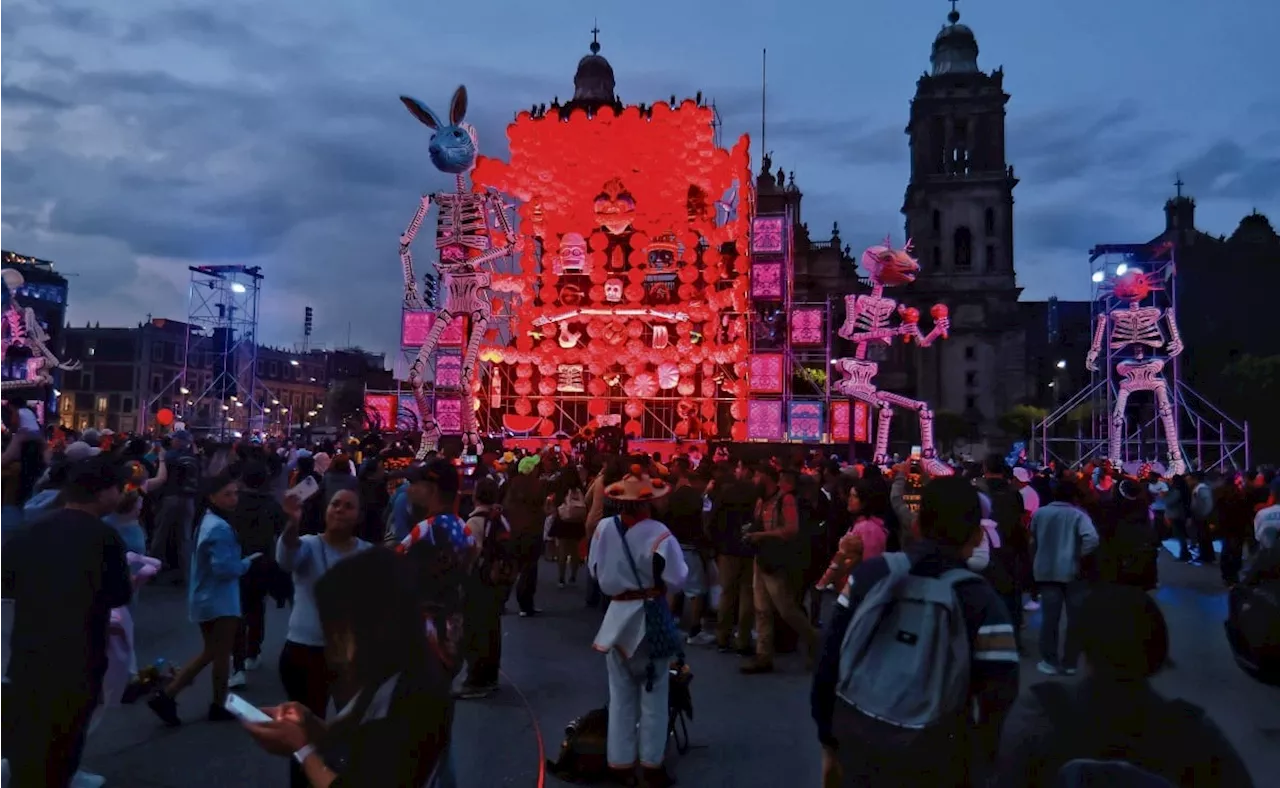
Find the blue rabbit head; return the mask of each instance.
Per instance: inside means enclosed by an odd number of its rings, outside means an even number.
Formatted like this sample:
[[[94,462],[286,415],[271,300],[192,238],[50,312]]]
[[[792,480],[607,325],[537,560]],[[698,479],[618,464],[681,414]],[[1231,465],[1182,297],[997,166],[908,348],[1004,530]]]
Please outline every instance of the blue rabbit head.
[[[401,96],[400,100],[416,118],[434,131],[429,146],[429,155],[433,165],[442,172],[453,174],[465,173],[475,165],[477,154],[476,142],[471,128],[462,122],[467,108],[467,94],[465,86],[459,86],[452,97],[448,124],[444,123],[433,110],[412,97]]]

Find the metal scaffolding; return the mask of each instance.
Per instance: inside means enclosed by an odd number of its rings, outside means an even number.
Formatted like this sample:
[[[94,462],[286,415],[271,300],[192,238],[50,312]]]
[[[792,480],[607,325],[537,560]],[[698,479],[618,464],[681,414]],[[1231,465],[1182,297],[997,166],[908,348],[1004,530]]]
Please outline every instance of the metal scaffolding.
[[[1118,458],[1107,457],[1117,392],[1113,371],[1123,356],[1111,350],[1109,341],[1103,341],[1090,384],[1070,395],[1034,429],[1033,442],[1039,462],[1056,461],[1059,465],[1074,467],[1105,458],[1125,465],[1153,461],[1165,464],[1169,448],[1153,401],[1145,397],[1130,399],[1123,428],[1122,453]],[[1248,468],[1249,462],[1248,423],[1232,419],[1183,381],[1181,359],[1176,357],[1165,368],[1174,407],[1180,442],[1190,467],[1206,470]],[[1122,303],[1105,288],[1108,279],[1137,267],[1164,282],[1164,289],[1151,292],[1148,305],[1177,310],[1176,247],[1172,244],[1147,245],[1105,244],[1091,249],[1089,262],[1092,291],[1091,327],[1096,325],[1099,316],[1110,312]]]
[[[176,383],[187,405],[186,412],[199,418],[203,414],[210,434],[222,439],[241,422],[247,427],[264,422],[264,403],[260,401],[257,377],[258,311],[262,275],[259,266],[189,266],[190,278],[187,339],[182,370]],[[195,372],[212,371],[211,381],[198,392],[191,388],[199,378]]]

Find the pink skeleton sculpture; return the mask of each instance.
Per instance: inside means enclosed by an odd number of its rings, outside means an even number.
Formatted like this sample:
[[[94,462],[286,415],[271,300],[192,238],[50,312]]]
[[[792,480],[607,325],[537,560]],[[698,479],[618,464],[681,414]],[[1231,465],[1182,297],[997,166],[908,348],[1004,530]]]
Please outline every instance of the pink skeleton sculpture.
[[[468,188],[465,174],[475,166],[479,142],[474,128],[463,122],[467,107],[466,86],[459,86],[452,97],[447,124],[427,106],[410,97],[402,96],[401,101],[418,120],[434,131],[429,146],[429,156],[436,169],[456,176],[456,191],[423,195],[416,213],[400,240],[400,255],[405,283],[404,308],[412,310],[427,309],[417,287],[410,248],[434,200],[439,207],[435,246],[440,255],[437,264],[443,301],[434,323],[408,374],[421,415],[423,436],[417,455],[419,460],[438,447],[441,430],[433,412],[422,376],[428,360],[437,349],[442,333],[457,315],[471,318],[461,367],[460,384],[463,395],[461,414],[464,451],[482,448],[475,411],[471,404],[480,344],[491,318],[491,271],[485,268],[516,249],[517,239],[507,214],[508,207],[495,192],[476,194]],[[490,213],[494,217],[505,238],[501,246],[491,246]]]
[[[1184,350],[1173,307],[1165,309],[1140,304],[1155,290],[1160,289],[1157,281],[1149,274],[1133,268],[1109,280],[1108,284],[1112,295],[1124,305],[1098,315],[1090,349],[1086,356],[1086,368],[1099,372],[1098,361],[1110,325],[1109,351],[1113,354],[1124,353],[1132,347],[1132,352],[1117,363],[1115,369],[1120,378],[1117,397],[1111,419],[1109,458],[1114,462],[1120,462],[1125,429],[1125,413],[1130,395],[1136,391],[1152,391],[1168,448],[1168,476],[1184,474],[1187,468],[1179,440],[1178,428],[1168,382],[1162,375],[1165,364]],[[1160,325],[1163,317],[1170,331],[1167,343]]]
[[[894,338],[901,336],[907,344],[914,340],[919,347],[927,347],[940,338],[946,339],[950,325],[947,306],[935,304],[930,311],[935,325],[928,334],[922,334],[919,325],[920,312],[884,296],[884,288],[907,284],[914,281],[920,269],[918,261],[911,256],[912,249],[910,239],[902,249],[893,248],[887,237],[884,244],[868,248],[862,255],[862,264],[870,278],[872,289],[869,295],[845,295],[847,319],[837,334],[856,343],[855,357],[834,360],[833,367],[844,377],[833,385],[835,390],[853,399],[864,402],[878,410],[874,460],[878,465],[888,462],[889,432],[895,405],[917,412],[920,421],[921,461],[924,471],[933,476],[952,475],[952,468],[937,458],[933,435],[933,415],[927,403],[878,389],[874,383],[879,364],[867,359],[868,346],[874,343],[892,344]],[[902,322],[895,326],[890,323],[895,312]]]
[[[17,296],[18,290],[24,285],[25,279],[19,271],[11,268],[3,270],[3,354],[7,355],[11,346],[28,347],[34,353],[27,363],[28,370],[26,379],[2,381],[0,391],[52,384],[54,369],[73,371],[81,368],[80,362],[63,362],[46,346],[49,338],[32,309],[20,305]]]

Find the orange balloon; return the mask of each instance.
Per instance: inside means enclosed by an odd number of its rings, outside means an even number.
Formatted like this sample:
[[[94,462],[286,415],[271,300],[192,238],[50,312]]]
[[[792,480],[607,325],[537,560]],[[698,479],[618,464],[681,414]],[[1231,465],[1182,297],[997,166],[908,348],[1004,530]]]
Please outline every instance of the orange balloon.
[[[156,413],[156,420],[159,425],[167,427],[174,423],[175,415],[171,409],[163,408]]]

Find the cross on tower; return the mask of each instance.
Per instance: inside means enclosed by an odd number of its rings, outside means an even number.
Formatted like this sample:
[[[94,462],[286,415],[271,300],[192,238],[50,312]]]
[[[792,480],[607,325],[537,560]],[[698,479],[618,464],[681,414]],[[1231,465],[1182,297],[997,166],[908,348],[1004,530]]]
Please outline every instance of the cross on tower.
[[[1175,183],[1176,192],[1176,196],[1180,198],[1182,197],[1182,188],[1185,184],[1178,173]]]
[[[591,32],[593,36],[593,40],[590,46],[591,53],[598,53],[600,49],[600,46],[598,42],[598,35],[600,31],[598,27],[598,20],[593,20],[593,28]]]
[[[958,0],[949,0],[952,7],[952,13],[958,13],[956,6],[957,6]]]

